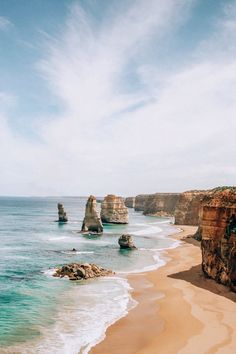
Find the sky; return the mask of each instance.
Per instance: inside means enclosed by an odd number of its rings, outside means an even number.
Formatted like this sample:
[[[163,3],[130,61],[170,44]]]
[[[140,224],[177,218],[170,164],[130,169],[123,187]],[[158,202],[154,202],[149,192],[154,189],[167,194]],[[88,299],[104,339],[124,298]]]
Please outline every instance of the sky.
[[[235,185],[236,175],[236,0],[44,0],[0,0],[0,195],[17,196],[104,195],[109,193],[130,196],[142,193],[167,192],[180,192],[193,189],[207,189],[222,185]]]

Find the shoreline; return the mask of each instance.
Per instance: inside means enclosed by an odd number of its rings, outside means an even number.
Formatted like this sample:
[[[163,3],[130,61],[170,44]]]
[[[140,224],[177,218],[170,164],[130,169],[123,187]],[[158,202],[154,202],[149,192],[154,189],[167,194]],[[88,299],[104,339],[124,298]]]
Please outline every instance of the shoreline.
[[[129,311],[127,315],[116,322],[107,329],[105,339],[89,350],[89,354],[131,354],[135,353],[144,354],[174,354],[178,353],[187,354],[199,354],[203,353],[212,354],[216,353],[229,354],[236,352],[236,319],[234,315],[236,310],[236,293],[232,293],[225,287],[210,279],[205,278],[201,270],[201,250],[192,239],[184,239],[196,231],[196,227],[186,226],[177,226],[184,231],[168,236],[182,241],[176,248],[163,251],[163,256],[168,262],[163,266],[153,271],[127,275],[127,279],[133,290],[131,294],[133,299],[138,302],[137,306]]]

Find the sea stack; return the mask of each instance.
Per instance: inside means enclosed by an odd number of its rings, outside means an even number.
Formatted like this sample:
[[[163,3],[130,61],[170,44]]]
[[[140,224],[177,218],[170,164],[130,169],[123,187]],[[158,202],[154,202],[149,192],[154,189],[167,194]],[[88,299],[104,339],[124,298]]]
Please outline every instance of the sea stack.
[[[58,222],[65,223],[69,220],[68,219],[66,212],[65,213],[63,204],[59,203],[58,202],[57,208],[58,206]]]
[[[96,199],[95,197],[91,195],[88,199],[86,205],[85,217],[84,218],[81,231],[83,232],[87,232],[102,233],[103,231],[103,226],[97,210],[96,207]]]
[[[204,198],[203,202],[201,219],[199,231],[201,234],[202,264],[202,268],[205,274],[218,282],[228,286],[234,291],[236,292],[236,187],[228,187],[226,188],[218,188]]]
[[[102,222],[108,223],[121,224],[127,224],[128,222],[128,210],[124,203],[124,199],[121,197],[113,195],[107,195],[102,203],[101,210],[101,216]]]
[[[137,249],[133,242],[132,236],[128,234],[124,234],[119,238],[118,243],[121,249]]]

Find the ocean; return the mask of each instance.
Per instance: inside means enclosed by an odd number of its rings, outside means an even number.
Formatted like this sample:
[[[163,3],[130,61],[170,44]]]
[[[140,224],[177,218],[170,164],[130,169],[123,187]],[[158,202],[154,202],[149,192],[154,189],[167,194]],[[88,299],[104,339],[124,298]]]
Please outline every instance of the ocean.
[[[104,337],[107,327],[125,315],[136,304],[131,295],[131,290],[125,275],[155,269],[165,264],[162,254],[164,249],[175,247],[178,243],[167,236],[177,231],[172,227],[172,218],[161,218],[146,216],[129,208],[129,225],[123,225],[105,224],[103,236],[95,236],[83,235],[79,233],[84,215],[86,198],[78,197],[0,197],[0,215],[1,219],[0,232],[0,353],[41,354],[85,354]],[[52,272],[55,267],[71,262],[94,263],[105,268],[111,269],[117,273],[113,276],[77,282],[52,277]],[[137,250],[120,250],[118,244],[118,237],[124,233],[132,234]],[[66,224],[57,224],[57,202],[63,203],[70,221]],[[71,252],[74,247],[77,251]]]

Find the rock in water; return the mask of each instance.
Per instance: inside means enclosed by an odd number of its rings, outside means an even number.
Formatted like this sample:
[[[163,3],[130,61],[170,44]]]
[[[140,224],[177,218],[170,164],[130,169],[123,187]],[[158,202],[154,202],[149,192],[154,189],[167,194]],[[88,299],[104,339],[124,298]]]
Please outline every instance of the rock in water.
[[[64,212],[64,208],[63,204],[59,203],[58,204],[58,222],[64,222],[64,223],[68,221],[68,218],[65,211]]]
[[[106,223],[123,224],[127,224],[128,222],[128,210],[124,203],[124,202],[123,198],[118,196],[112,195],[107,195],[102,203],[101,208],[101,217],[102,221]]]
[[[96,199],[95,197],[91,195],[88,199],[86,206],[85,216],[83,222],[81,231],[84,232],[89,232],[102,233],[103,231],[103,226],[97,210],[96,207]]]
[[[86,263],[82,264],[74,263],[70,263],[72,264],[65,265],[60,268],[57,269],[53,275],[54,277],[58,277],[62,278],[66,276],[71,280],[79,280],[98,277],[110,275],[115,273],[110,270],[105,269],[94,264],[90,264]]]
[[[217,188],[203,198],[202,209],[199,231],[201,240],[202,256],[202,268],[205,274],[218,282],[228,286],[234,291],[236,291],[236,187],[227,187],[223,188]]]
[[[120,237],[118,241],[119,244],[121,249],[137,249],[137,248],[134,244],[132,238],[132,236],[128,234],[125,234],[121,236]]]

